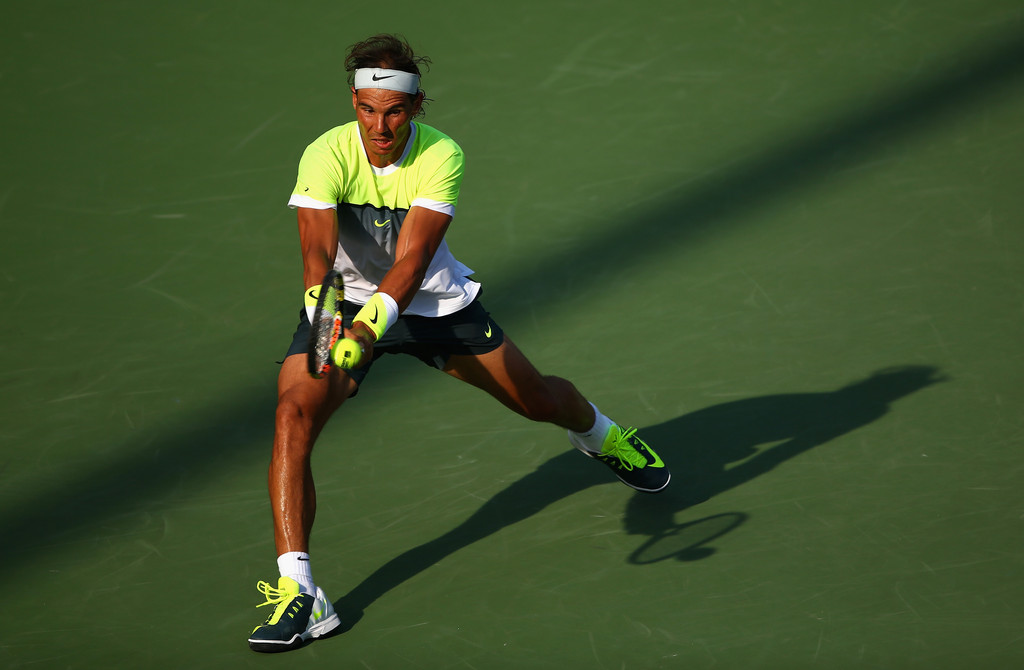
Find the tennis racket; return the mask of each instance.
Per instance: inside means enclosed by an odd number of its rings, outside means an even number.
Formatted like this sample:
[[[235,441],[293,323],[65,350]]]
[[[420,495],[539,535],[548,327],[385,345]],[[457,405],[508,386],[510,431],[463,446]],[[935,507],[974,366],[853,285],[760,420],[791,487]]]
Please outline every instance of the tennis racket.
[[[342,312],[342,302],[344,298],[344,290],[342,276],[336,269],[330,269],[323,279],[312,317],[307,358],[308,373],[318,379],[329,371],[332,361],[332,349],[343,333]]]

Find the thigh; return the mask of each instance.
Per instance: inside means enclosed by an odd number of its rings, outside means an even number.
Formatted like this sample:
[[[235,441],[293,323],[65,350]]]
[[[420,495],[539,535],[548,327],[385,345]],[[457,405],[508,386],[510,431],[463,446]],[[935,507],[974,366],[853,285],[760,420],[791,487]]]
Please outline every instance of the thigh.
[[[527,414],[531,399],[543,397],[548,393],[546,380],[511,340],[506,336],[503,343],[496,349],[486,353],[475,355],[452,355],[443,370],[454,377],[486,391],[508,407],[521,414]]]

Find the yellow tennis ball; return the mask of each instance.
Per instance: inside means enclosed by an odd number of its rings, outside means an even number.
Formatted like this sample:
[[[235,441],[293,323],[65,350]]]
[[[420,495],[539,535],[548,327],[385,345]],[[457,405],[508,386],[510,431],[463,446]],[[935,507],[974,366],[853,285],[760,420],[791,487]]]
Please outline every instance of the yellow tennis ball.
[[[335,345],[332,352],[333,363],[339,368],[348,370],[357,366],[361,359],[363,351],[361,345],[357,342],[348,338],[340,339]]]

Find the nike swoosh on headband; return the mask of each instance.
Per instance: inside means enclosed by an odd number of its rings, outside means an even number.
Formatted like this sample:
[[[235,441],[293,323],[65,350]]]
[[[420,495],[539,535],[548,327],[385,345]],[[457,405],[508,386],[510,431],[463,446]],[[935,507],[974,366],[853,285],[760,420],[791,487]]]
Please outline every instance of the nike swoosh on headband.
[[[374,88],[398,91],[413,95],[419,92],[420,77],[418,75],[400,70],[381,68],[359,68],[354,71],[353,84],[354,89]]]

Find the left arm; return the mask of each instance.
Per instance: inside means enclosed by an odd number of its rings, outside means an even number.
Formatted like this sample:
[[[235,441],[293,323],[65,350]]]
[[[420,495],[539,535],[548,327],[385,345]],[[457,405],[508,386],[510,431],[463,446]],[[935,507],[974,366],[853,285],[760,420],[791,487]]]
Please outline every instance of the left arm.
[[[443,239],[452,217],[423,207],[412,207],[403,222],[396,245],[396,258],[392,267],[383,278],[378,289],[394,298],[399,308],[400,313],[406,309],[421,286],[428,268]]]
[[[378,290],[391,296],[396,301],[400,314],[408,307],[422,284],[427,270],[452,220],[452,216],[421,207],[412,207],[404,219],[397,242],[395,262],[381,281]],[[361,322],[356,322],[350,330],[346,332],[346,337],[357,340],[368,350],[375,339],[373,332]]]

